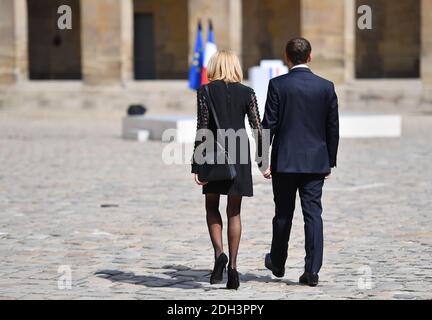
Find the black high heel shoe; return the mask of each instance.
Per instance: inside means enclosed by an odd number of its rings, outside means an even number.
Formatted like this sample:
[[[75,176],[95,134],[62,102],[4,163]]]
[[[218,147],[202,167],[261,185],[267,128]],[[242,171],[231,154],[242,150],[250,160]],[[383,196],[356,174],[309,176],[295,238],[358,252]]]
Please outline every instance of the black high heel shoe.
[[[228,276],[227,289],[232,289],[237,290],[240,284],[239,281],[239,277],[238,273],[236,269],[232,269],[229,265],[228,267]]]
[[[226,265],[228,262],[228,258],[223,252],[216,260],[214,266],[210,279],[210,284],[216,284],[220,283],[223,279],[223,271],[226,270]]]

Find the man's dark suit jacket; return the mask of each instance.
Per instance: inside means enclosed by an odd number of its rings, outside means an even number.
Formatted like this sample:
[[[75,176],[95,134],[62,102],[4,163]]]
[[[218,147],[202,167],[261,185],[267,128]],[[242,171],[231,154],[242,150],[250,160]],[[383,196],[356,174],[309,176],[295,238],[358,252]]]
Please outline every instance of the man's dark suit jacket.
[[[330,168],[336,166],[336,162],[339,139],[339,129],[338,102],[333,83],[318,76],[305,67],[299,67],[293,69],[287,74],[274,78],[270,81],[263,122],[263,128],[270,129],[272,140],[271,168],[273,173],[310,173],[325,174],[331,172]]]

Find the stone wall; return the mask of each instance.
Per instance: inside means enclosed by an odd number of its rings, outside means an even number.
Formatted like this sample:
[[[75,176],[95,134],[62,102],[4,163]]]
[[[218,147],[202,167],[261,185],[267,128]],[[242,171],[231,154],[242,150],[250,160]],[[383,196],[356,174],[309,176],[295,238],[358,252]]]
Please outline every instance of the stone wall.
[[[301,0],[301,34],[312,42],[312,67],[315,72],[337,83],[343,83],[345,76],[344,67],[345,69],[344,59],[345,55],[344,50],[344,41],[345,25],[344,27],[345,2],[338,0]]]
[[[0,109],[19,110],[36,113],[53,112],[71,114],[75,112],[104,113],[108,116],[112,114],[125,114],[129,104],[144,104],[148,109],[150,114],[188,114],[192,115],[196,113],[196,93],[188,88],[187,81],[183,80],[161,80],[159,81],[129,81],[119,85],[90,86],[78,81],[35,81],[23,83],[17,86],[0,86]]]

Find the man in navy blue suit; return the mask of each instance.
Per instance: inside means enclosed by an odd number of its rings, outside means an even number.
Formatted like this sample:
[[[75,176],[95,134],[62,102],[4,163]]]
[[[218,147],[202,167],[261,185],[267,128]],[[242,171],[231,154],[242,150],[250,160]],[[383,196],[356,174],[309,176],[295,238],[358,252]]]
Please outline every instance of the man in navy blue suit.
[[[299,278],[300,283],[314,286],[318,285],[318,273],[322,265],[323,253],[323,231],[321,198],[324,181],[331,173],[331,168],[336,167],[336,162],[339,139],[338,101],[333,83],[314,74],[307,65],[311,60],[311,46],[308,40],[301,38],[296,38],[289,41],[286,46],[286,58],[290,73],[272,79],[269,84],[263,124],[263,128],[270,130],[272,150],[270,167],[264,172],[265,178],[272,179],[275,207],[275,215],[273,219],[273,236],[270,253],[265,256],[265,265],[276,277],[283,277],[294,210],[297,189],[299,192],[304,219],[305,241],[305,273]]]

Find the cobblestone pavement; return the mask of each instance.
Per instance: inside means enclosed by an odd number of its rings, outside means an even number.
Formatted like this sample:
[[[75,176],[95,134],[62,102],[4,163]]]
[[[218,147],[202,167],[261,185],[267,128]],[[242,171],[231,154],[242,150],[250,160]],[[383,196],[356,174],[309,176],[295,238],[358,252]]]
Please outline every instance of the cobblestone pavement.
[[[399,139],[342,139],[340,148],[339,167],[326,185],[324,195],[325,256],[320,285],[315,288],[300,286],[298,280],[303,264],[303,224],[301,212],[297,210],[295,215],[286,275],[282,280],[273,278],[263,265],[264,254],[269,250],[273,209],[270,182],[255,176],[255,197],[245,199],[242,212],[243,232],[239,258],[242,285],[238,291],[226,291],[223,284],[210,287],[208,281],[213,262],[203,209],[203,197],[192,181],[188,165],[164,165],[161,160],[163,144],[156,142],[138,143],[120,139],[120,120],[18,118],[12,114],[0,114],[0,299],[27,299],[166,299],[390,299],[432,299],[432,229],[431,218],[432,196],[432,146],[431,139],[432,117],[411,115],[404,116],[403,138]],[[71,289],[67,285],[68,267],[71,272]]]

